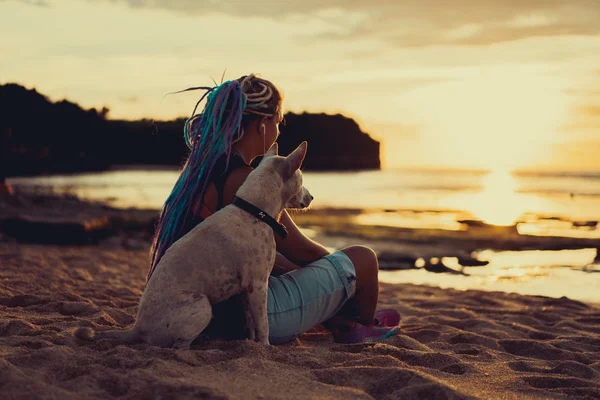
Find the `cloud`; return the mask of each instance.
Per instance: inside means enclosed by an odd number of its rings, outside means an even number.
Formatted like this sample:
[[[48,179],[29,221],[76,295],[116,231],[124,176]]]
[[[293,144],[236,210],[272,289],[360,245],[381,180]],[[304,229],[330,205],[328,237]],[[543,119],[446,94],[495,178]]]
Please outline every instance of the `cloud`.
[[[588,117],[600,117],[600,105],[593,104],[595,105],[586,105],[579,107],[578,112],[582,115]]]
[[[11,0],[20,3],[22,3],[34,6],[43,7],[49,7],[50,5],[48,1],[46,0]],[[0,4],[2,2],[8,1],[6,0],[0,0]]]
[[[305,14],[333,14],[343,12],[363,12],[388,18],[408,20],[412,19],[431,20],[441,25],[450,26],[461,26],[467,21],[487,22],[499,19],[511,20],[512,25],[544,25],[553,18],[547,13],[551,11],[574,12],[590,12],[597,8],[596,0],[582,0],[575,2],[568,0],[530,0],[526,2],[519,0],[506,0],[502,2],[495,0],[452,0],[452,7],[442,6],[440,0],[407,0],[400,2],[390,2],[386,0],[306,0],[299,2],[272,0],[257,0],[250,2],[242,0],[87,0],[94,2],[124,3],[134,8],[158,8],[178,12],[183,12],[200,14],[212,11],[241,16],[261,16],[278,20],[281,16]]]
[[[367,39],[382,41],[396,47],[422,47],[448,45],[481,46],[530,38],[566,35],[582,35],[586,36],[600,34],[600,8],[591,3],[579,2],[572,4],[556,1],[533,1],[526,4],[510,2],[479,3],[464,0],[453,3],[454,11],[440,8],[425,6],[405,12],[400,5],[396,5],[387,12],[371,18],[365,23],[355,26],[352,30],[345,29],[317,34],[312,38],[318,40],[341,40],[345,41]]]
[[[597,155],[600,151],[600,141],[593,139],[586,139],[576,141],[557,143],[551,147],[551,151],[554,161],[557,161],[556,165],[561,165],[568,166],[573,169],[587,170],[596,169],[600,167]]]
[[[400,28],[391,24],[370,22],[370,24],[357,26],[350,30],[344,30],[305,35],[305,41],[349,41],[367,39],[381,41],[394,47],[424,47],[446,45],[484,46],[530,38],[572,35],[592,36],[600,34],[600,24],[590,23],[573,19],[558,20],[554,23],[547,25],[515,26],[501,21],[484,23],[467,22],[466,24],[446,27],[433,24],[427,28],[417,27],[408,27]],[[600,19],[599,12],[596,17]]]
[[[596,90],[592,89],[566,89],[562,92],[568,95],[577,96],[589,96],[593,97],[600,96],[600,89]]]
[[[569,135],[578,134],[586,134],[591,133],[595,135],[600,131],[600,104],[586,104],[578,106],[574,109],[574,113],[569,120],[560,126],[560,131]]]
[[[573,121],[563,124],[560,128],[560,132],[571,135],[578,133],[582,134],[591,133],[597,133],[600,129],[600,122],[589,119],[581,119]]]
[[[273,0],[244,1],[236,0],[87,0],[92,1],[110,1],[114,3],[124,3],[134,8],[154,8],[202,16],[212,12],[216,12],[241,17],[259,17],[277,20],[287,18],[328,20],[333,23],[331,31],[303,34],[306,40],[330,41],[372,39],[379,40],[401,47],[417,47],[450,44],[473,45],[485,45],[533,37],[561,35],[600,35],[600,8],[595,0],[527,0],[453,0],[451,6],[441,6],[440,0],[409,0],[393,2],[386,0],[308,0],[293,2]]]
[[[300,2],[290,2],[274,0],[260,0],[256,1],[234,0],[87,0],[94,2],[102,2],[123,3],[133,8],[145,8],[162,9],[175,12],[180,12],[201,15],[210,12],[218,12],[236,16],[260,17],[261,16],[276,19],[289,14],[305,13],[309,13],[329,8],[323,2],[312,0],[308,0]],[[334,1],[334,3],[344,3],[340,1]]]

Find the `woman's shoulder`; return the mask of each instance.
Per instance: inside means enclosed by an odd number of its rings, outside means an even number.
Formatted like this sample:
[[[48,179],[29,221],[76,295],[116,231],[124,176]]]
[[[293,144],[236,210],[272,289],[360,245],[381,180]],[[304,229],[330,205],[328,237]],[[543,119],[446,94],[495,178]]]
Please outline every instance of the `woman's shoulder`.
[[[229,162],[229,166],[227,168],[227,179],[226,183],[229,184],[230,181],[237,181],[241,180],[240,185],[244,182],[249,173],[253,171],[253,168],[244,161],[242,157],[236,154],[232,156]]]
[[[224,154],[217,160],[212,170],[211,177],[211,181],[217,181],[224,178],[226,179],[231,173],[240,168],[248,167],[251,168],[250,166],[246,164],[242,157],[236,154],[231,156],[228,164],[227,160],[227,156]]]
[[[230,204],[239,188],[240,188],[247,178],[249,174],[253,171],[253,168],[247,165],[244,165],[233,170],[229,175],[225,183],[223,193],[223,204]]]
[[[240,185],[234,188],[234,195],[238,188],[244,182],[246,177],[253,169],[244,162],[240,156],[232,154],[227,164],[227,156],[223,155],[218,159],[213,167],[209,177],[207,190],[203,198],[203,202],[211,210],[217,210],[226,205],[231,201],[228,196],[232,186]]]
[[[232,170],[227,179],[226,182],[225,188],[235,188],[236,191],[245,181],[248,176],[253,170],[253,168],[247,165],[244,165]]]

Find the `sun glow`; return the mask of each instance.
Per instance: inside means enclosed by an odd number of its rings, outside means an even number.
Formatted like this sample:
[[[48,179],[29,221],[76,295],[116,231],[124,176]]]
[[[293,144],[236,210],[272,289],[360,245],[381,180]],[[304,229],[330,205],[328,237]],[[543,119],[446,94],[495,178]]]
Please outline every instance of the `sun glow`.
[[[501,226],[508,226],[514,224],[525,211],[524,205],[516,191],[517,185],[513,176],[507,170],[497,170],[491,172],[482,179],[483,190],[479,193],[471,197],[471,204],[468,208],[477,218],[489,224]]]
[[[428,137],[427,143],[435,143],[431,151],[441,164],[484,169],[493,171],[526,168],[541,160],[549,143],[556,139],[561,125],[567,117],[567,100],[561,89],[562,82],[556,78],[526,70],[489,67],[464,79],[433,86],[412,95],[415,102],[427,105],[425,117],[427,121],[422,132]]]

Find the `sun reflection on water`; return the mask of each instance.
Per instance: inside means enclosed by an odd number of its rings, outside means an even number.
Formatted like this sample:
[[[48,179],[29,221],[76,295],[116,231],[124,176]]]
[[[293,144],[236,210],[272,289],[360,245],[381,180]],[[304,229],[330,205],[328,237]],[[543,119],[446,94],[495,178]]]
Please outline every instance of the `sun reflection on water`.
[[[509,171],[501,170],[495,170],[484,176],[482,183],[483,191],[473,195],[469,199],[471,203],[465,207],[468,210],[477,218],[489,224],[501,226],[509,226],[515,224],[518,219],[526,212],[521,197],[517,192],[517,183],[515,179]]]

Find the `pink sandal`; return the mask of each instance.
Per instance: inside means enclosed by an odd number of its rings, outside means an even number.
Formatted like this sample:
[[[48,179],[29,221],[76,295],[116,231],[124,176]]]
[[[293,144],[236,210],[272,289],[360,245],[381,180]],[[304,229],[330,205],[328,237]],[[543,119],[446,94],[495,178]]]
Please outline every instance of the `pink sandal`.
[[[374,315],[375,321],[375,326],[382,327],[394,327],[399,325],[401,318],[400,314],[396,310],[387,308],[388,309],[380,309],[376,311]]]
[[[376,311],[375,316],[375,324],[369,326],[361,324],[357,322],[351,331],[346,334],[342,338],[338,338],[337,342],[346,344],[366,342],[378,342],[399,334],[401,330],[399,325],[401,317],[397,311],[392,309],[381,309]]]
[[[391,327],[367,326],[356,322],[354,328],[342,337],[337,338],[336,342],[340,343],[349,344],[365,342],[378,342],[399,334],[401,330],[399,326]]]

